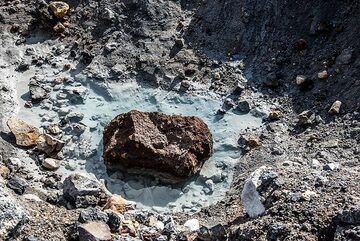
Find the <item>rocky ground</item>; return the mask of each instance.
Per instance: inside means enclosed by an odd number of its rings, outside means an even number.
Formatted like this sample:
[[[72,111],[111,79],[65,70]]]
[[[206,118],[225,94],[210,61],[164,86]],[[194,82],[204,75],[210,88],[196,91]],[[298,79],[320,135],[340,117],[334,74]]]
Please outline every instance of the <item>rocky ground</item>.
[[[69,9],[56,11],[44,0],[5,0],[0,3],[0,206],[0,240],[273,240],[360,240],[359,184],[360,134],[360,64],[359,49],[360,3],[354,0],[336,1],[287,1],[271,0],[221,1],[105,0],[67,1]],[[263,125],[256,129],[247,129],[240,132],[237,149],[244,153],[237,162],[231,187],[222,200],[197,212],[172,213],[151,211],[137,208],[135,204],[110,193],[95,176],[75,173],[69,164],[64,172],[53,171],[60,167],[57,159],[90,159],[93,153],[77,137],[90,127],[82,125],[78,115],[71,114],[65,109],[74,102],[82,101],[83,94],[80,77],[106,94],[107,83],[121,85],[135,80],[141,86],[158,88],[192,94],[200,88],[221,95],[225,104],[218,114],[224,115],[233,108],[263,118]],[[42,123],[35,123],[47,132],[41,133],[24,123],[15,122],[13,130],[7,123],[10,117],[18,115],[23,108],[20,104],[25,103],[26,108],[41,108],[44,112]],[[41,145],[30,143],[33,139],[20,143],[15,131],[19,125],[43,140]],[[66,121],[55,126],[48,124],[63,116]],[[18,78],[25,79],[30,83],[19,87]],[[30,93],[19,98],[21,87]],[[56,149],[65,141],[65,147],[60,152]],[[61,90],[64,95],[51,95]],[[57,112],[55,117],[50,115],[51,111]]]

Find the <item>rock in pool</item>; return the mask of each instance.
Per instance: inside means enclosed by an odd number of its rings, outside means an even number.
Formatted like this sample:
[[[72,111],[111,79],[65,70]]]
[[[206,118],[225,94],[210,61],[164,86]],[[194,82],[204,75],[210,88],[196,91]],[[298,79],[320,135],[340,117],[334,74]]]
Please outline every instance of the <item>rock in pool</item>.
[[[195,174],[200,170],[203,164],[211,155],[213,151],[213,143],[212,136],[207,125],[201,119],[192,116],[168,115],[157,112],[144,112],[133,110],[127,113],[121,114],[116,117],[106,126],[103,137],[104,151],[103,156],[106,164],[109,168],[113,168],[125,169],[130,172],[137,173],[145,173],[159,178],[165,182],[174,183],[183,181]]]

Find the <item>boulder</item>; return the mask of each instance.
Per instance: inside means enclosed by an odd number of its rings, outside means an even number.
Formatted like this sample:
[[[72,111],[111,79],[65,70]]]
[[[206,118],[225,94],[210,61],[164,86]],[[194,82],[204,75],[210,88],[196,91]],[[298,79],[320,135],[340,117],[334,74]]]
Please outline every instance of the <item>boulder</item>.
[[[133,110],[127,113],[121,114],[116,117],[106,126],[103,137],[104,151],[103,156],[105,162],[109,168],[114,168],[125,169],[130,172],[139,173],[144,173],[158,177],[164,181],[172,183],[180,182],[185,180],[199,171],[206,160],[211,156],[213,149],[213,145],[212,136],[206,124],[200,118],[177,115],[168,115],[157,112],[142,112]]]
[[[16,144],[20,146],[27,147],[35,146],[41,134],[39,130],[37,128],[27,124],[27,123],[19,119],[12,117],[14,118],[10,118],[7,122],[7,124],[10,130],[15,136],[16,140]]]
[[[92,176],[79,173],[74,173],[66,177],[63,184],[63,195],[66,200],[77,208],[84,207],[94,206],[99,205],[104,205],[107,201],[110,195],[110,194],[107,190],[104,185],[97,180],[95,176],[91,175]]]

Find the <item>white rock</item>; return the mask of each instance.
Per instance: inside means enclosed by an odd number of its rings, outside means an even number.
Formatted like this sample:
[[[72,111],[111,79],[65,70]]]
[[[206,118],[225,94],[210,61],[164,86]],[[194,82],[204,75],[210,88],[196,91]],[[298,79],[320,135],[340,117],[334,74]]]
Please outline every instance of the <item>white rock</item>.
[[[46,169],[51,170],[55,170],[59,168],[60,166],[60,161],[56,159],[50,158],[45,158],[43,162],[42,161],[42,166]]]
[[[260,178],[261,175],[266,168],[265,166],[262,166],[250,174],[249,178],[246,180],[241,194],[241,200],[247,214],[252,218],[253,218],[257,217],[261,215],[265,212],[265,208],[261,201],[260,195],[259,194],[256,189],[261,183]]]
[[[317,168],[321,166],[321,163],[316,159],[311,159],[309,163],[310,167],[313,168]]]
[[[162,231],[164,228],[164,223],[160,221],[156,221],[156,222],[154,226],[157,230]]]
[[[200,225],[198,220],[196,219],[189,219],[191,220],[187,220],[184,224],[184,227],[189,231],[196,231],[200,229]]]

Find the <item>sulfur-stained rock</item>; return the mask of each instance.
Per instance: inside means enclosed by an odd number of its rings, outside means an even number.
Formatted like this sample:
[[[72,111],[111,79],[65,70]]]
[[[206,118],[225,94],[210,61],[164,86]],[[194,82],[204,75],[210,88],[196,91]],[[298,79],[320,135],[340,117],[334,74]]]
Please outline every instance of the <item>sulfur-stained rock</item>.
[[[53,1],[55,2],[50,2],[48,6],[49,6],[50,11],[58,18],[63,18],[68,12],[70,7],[69,6],[67,3],[59,1]]]
[[[156,112],[142,112],[134,110],[127,113],[118,115],[106,126],[103,137],[104,149],[103,157],[106,164],[111,168],[116,168],[125,169],[131,172],[149,174],[160,178],[164,181],[173,183],[185,180],[199,171],[205,161],[211,156],[213,149],[213,145],[212,136],[206,124],[200,119],[196,117],[187,117],[179,115],[168,115]]]
[[[104,207],[104,210],[111,210],[115,212],[122,213],[123,213],[129,210],[133,210],[135,206],[135,204],[126,200],[120,196],[118,195],[112,195],[107,202]]]
[[[7,124],[10,130],[15,136],[16,140],[16,144],[20,146],[27,147],[35,146],[37,142],[41,135],[40,131],[37,128],[27,124],[27,123],[21,120],[14,117],[10,118],[7,122]]]

